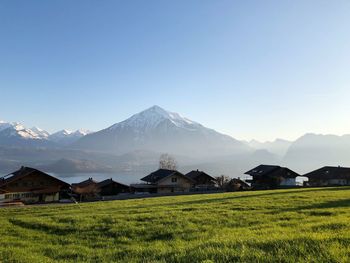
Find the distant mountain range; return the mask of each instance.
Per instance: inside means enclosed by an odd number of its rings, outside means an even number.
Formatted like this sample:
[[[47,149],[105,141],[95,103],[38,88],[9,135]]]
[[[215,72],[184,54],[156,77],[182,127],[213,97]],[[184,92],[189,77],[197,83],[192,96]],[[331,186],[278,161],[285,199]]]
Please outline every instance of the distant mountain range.
[[[78,130],[73,132],[68,130],[64,130],[51,134],[48,132],[37,127],[29,128],[25,127],[21,124],[16,122],[12,123],[0,121],[0,146],[23,147],[58,147],[68,145],[73,143],[82,137],[92,132],[83,130]]]
[[[12,123],[0,121],[0,172],[10,171],[20,165],[30,165],[54,172],[70,173],[83,172],[148,172],[157,167],[159,157],[161,153],[168,153],[175,156],[181,169],[205,169],[215,175],[226,174],[233,176],[242,176],[243,172],[258,164],[263,163],[286,165],[298,172],[303,173],[320,166],[329,165],[335,165],[350,166],[350,135],[339,136],[331,135],[306,134],[293,142],[281,139],[270,142],[247,141],[241,141],[220,133],[182,116],[177,113],[167,111],[158,106],[153,106],[105,129],[93,133],[85,130],[70,131],[64,130],[51,134],[46,131],[36,127],[28,128],[18,123]]]

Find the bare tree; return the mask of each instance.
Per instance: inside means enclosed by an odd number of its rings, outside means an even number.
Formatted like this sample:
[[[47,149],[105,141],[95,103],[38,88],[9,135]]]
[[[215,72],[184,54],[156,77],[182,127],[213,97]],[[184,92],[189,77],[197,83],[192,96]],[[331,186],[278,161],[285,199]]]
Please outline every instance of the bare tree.
[[[230,177],[223,175],[216,177],[216,181],[219,188],[223,190],[226,189],[226,188],[229,183],[231,179]]]
[[[160,156],[159,163],[159,168],[161,169],[176,170],[177,168],[177,163],[175,159],[175,158],[170,155],[166,153]]]

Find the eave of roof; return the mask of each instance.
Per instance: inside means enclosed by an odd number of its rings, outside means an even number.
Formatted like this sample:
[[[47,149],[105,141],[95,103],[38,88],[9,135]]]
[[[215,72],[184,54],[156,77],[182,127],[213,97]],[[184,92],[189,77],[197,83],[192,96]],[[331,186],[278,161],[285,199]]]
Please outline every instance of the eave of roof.
[[[41,171],[34,168],[28,167],[24,167],[14,172],[7,175],[8,176],[12,175],[12,176],[5,179],[4,180],[5,177],[2,178],[2,181],[0,177],[0,187],[6,186],[7,185],[29,175],[35,172],[37,172],[43,175],[51,178],[59,182],[64,185],[69,186],[71,186],[69,184],[57,178],[46,173]]]

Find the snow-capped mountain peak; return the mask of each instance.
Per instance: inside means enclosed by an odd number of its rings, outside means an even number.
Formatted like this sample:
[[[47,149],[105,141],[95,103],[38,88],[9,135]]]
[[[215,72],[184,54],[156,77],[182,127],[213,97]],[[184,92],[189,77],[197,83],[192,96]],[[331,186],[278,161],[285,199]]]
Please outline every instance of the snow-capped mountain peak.
[[[0,130],[3,137],[17,137],[25,139],[33,139],[37,140],[42,139],[46,139],[49,135],[46,131],[36,128],[31,129],[27,128],[23,125],[17,122],[11,123],[2,122],[1,124],[0,122]]]
[[[89,134],[93,132],[92,131],[83,129],[79,129],[75,131],[74,134],[80,135],[84,136]]]
[[[50,133],[38,127],[32,127],[31,130],[35,133],[43,138],[48,138],[50,135]]]
[[[147,150],[155,152],[169,152],[173,154],[194,154],[204,156],[209,154],[218,155],[233,154],[239,152],[247,152],[250,150],[247,146],[231,137],[217,132],[214,130],[207,128],[196,122],[181,116],[180,114],[168,111],[158,106],[153,106],[141,112],[140,112],[121,122],[115,124],[107,128],[82,138],[75,143],[74,148],[92,150],[111,152],[119,154],[124,154],[132,151],[143,150]]]
[[[54,142],[62,144],[67,145],[74,142],[84,136],[90,133],[92,133],[91,132],[87,130],[81,129],[74,131],[73,131],[65,129],[60,131],[59,131],[49,136],[49,139]]]
[[[177,113],[167,111],[160,107],[156,105],[132,116],[126,120],[122,122],[115,124],[107,129],[113,130],[119,128],[132,128],[138,130],[149,130],[155,128],[162,122],[166,120],[170,121],[171,123],[180,128],[184,128],[190,130],[194,130],[202,125],[183,117]]]

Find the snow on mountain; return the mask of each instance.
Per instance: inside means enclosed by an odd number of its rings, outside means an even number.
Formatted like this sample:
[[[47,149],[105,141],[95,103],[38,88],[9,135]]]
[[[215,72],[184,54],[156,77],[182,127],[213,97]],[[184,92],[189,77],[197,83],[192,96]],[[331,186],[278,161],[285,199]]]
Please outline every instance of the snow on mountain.
[[[108,130],[112,130],[120,128],[131,128],[135,130],[141,131],[145,131],[150,130],[156,128],[159,124],[165,120],[168,120],[177,127],[193,131],[203,127],[203,126],[182,116],[177,113],[170,112],[165,110],[158,106],[154,106],[135,115],[126,120],[111,126]]]
[[[22,124],[18,123],[2,123],[0,131],[0,136],[5,137],[19,137],[25,139],[34,139],[36,140],[45,139],[48,137],[48,133],[45,131],[37,128],[33,129],[25,128]]]
[[[21,147],[46,147],[51,146],[51,142],[48,139],[48,133],[45,131],[38,128],[32,129],[27,128],[19,123],[8,123],[2,122],[0,125],[0,146]]]
[[[84,136],[92,132],[90,131],[81,129],[74,131],[72,131],[64,129],[64,130],[59,131],[49,136],[49,140],[53,141],[53,142],[61,144],[66,145],[73,143]]]
[[[217,132],[198,123],[181,116],[180,114],[167,111],[158,106],[154,106],[134,115],[124,121],[115,124],[110,127],[95,133],[87,135],[79,140],[74,145],[76,148],[111,152],[121,154],[138,150],[147,150],[159,152],[166,152],[178,154],[205,155],[221,155],[247,151],[249,147],[229,136]]]
[[[32,131],[42,138],[48,138],[50,135],[50,133],[44,130],[37,127],[32,127],[31,130]]]
[[[92,132],[85,130],[81,129],[76,131],[72,131],[64,130],[58,132],[51,135],[50,133],[44,130],[37,127],[27,128],[23,125],[17,122],[12,123],[0,121],[0,145],[7,146],[54,146],[56,147],[61,145],[65,146],[71,143]]]

